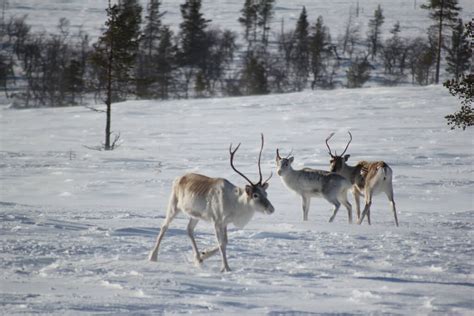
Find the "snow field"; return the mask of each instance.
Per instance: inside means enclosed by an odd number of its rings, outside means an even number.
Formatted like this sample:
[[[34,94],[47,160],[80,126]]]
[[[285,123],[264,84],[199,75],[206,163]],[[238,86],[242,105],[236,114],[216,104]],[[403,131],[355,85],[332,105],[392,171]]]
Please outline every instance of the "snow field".
[[[473,131],[451,131],[445,126],[444,115],[454,110],[458,103],[440,85],[422,88],[378,88],[353,90],[319,91],[257,97],[166,101],[130,101],[113,106],[113,130],[121,132],[123,143],[116,151],[100,152],[83,147],[98,145],[103,138],[104,116],[84,108],[13,110],[4,107],[0,110],[1,202],[0,303],[5,314],[29,313],[68,314],[84,313],[141,314],[276,314],[281,313],[414,314],[471,314],[473,309],[472,239],[474,210],[472,185]],[[256,177],[260,131],[266,135],[261,168],[265,176],[275,169],[275,148],[284,154],[293,148],[296,168],[305,166],[327,169],[329,158],[324,140],[330,132],[336,131],[331,147],[340,151],[346,145],[349,129],[355,137],[348,151],[352,163],[365,159],[383,159],[394,169],[394,184],[400,227],[395,227],[389,205],[384,196],[376,196],[372,208],[372,226],[348,224],[346,211],[341,209],[333,224],[328,223],[331,206],[321,199],[312,199],[308,222],[303,222],[300,199],[285,188],[276,174],[270,181],[269,198],[277,210],[271,215],[257,214],[244,230],[230,227],[228,250],[230,273],[220,274],[220,256],[212,257],[199,267],[193,263],[190,241],[186,234],[187,218],[181,214],[174,220],[162,243],[157,264],[146,261],[162,222],[173,178],[189,171],[228,178],[233,183],[243,185],[244,181],[229,168],[228,145],[243,142],[235,158],[235,165],[252,179]],[[211,248],[216,242],[210,225],[201,222],[195,230],[199,249]]]

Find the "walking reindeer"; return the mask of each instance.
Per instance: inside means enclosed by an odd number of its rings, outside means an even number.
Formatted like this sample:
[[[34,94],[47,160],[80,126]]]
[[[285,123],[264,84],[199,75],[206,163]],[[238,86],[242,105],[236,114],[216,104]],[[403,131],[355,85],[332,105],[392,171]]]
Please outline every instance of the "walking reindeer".
[[[254,183],[242,173],[236,169],[233,162],[235,153],[239,149],[240,143],[233,151],[231,143],[229,149],[231,166],[234,171],[245,179],[249,184],[242,188],[236,186],[224,178],[212,178],[199,174],[189,173],[175,179],[173,186],[165,219],[158,236],[154,247],[149,256],[149,261],[157,261],[158,250],[163,237],[174,217],[181,211],[187,214],[190,218],[187,228],[187,232],[191,240],[195,261],[199,264],[220,250],[222,258],[222,272],[230,270],[226,257],[227,233],[227,225],[231,223],[242,228],[251,220],[255,212],[270,214],[274,213],[274,208],[268,199],[266,191],[269,186],[268,182],[272,175],[263,182],[260,162],[265,139],[262,133],[261,138],[261,146],[258,161],[259,181]],[[199,253],[194,236],[194,229],[200,219],[214,224],[218,244],[215,248]]]
[[[345,154],[352,140],[352,134],[348,132],[350,139],[341,155],[333,154],[328,142],[335,133],[331,133],[325,140],[330,156],[330,171],[335,172],[343,176],[352,183],[352,191],[356,204],[358,224],[361,224],[366,214],[369,225],[371,224],[370,217],[370,209],[372,202],[372,197],[377,194],[384,192],[387,196],[391,204],[396,226],[398,226],[398,222],[394,197],[392,181],[392,170],[386,162],[382,161],[359,161],[355,166],[351,166],[346,163],[351,155]],[[365,196],[365,206],[361,216],[360,212],[360,196]]]
[[[307,222],[311,197],[322,197],[334,206],[333,214],[330,218],[329,222],[333,221],[342,203],[348,211],[348,217],[349,223],[352,223],[352,207],[347,198],[347,192],[351,187],[351,183],[343,177],[337,174],[322,170],[306,168],[299,170],[293,169],[291,165],[294,160],[290,153],[286,158],[281,157],[278,148],[276,152],[277,173],[286,187],[302,197],[303,220]]]

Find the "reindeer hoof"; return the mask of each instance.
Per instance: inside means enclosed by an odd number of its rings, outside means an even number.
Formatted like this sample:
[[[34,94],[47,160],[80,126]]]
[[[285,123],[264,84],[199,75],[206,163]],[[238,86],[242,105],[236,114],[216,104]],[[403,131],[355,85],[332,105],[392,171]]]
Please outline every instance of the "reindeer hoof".
[[[195,253],[194,256],[194,262],[196,265],[200,265],[203,261],[203,254],[202,252],[200,253]]]
[[[148,260],[151,262],[157,262],[157,257],[155,256],[149,256]]]

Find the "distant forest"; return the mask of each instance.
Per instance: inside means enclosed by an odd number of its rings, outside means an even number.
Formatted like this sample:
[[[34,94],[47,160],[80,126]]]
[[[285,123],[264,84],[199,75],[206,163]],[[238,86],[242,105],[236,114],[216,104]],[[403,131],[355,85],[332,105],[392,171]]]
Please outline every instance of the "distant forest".
[[[200,0],[184,0],[179,4],[182,19],[176,34],[162,20],[164,13],[160,11],[161,0],[150,0],[144,9],[138,0],[122,0],[115,4],[109,3],[103,31],[98,40],[92,44],[88,34],[82,31],[72,32],[69,21],[64,18],[60,19],[55,34],[33,33],[26,16],[8,16],[8,1],[3,2],[0,30],[0,88],[16,107],[50,107],[80,105],[94,101],[108,104],[132,98],[144,99],[195,98],[219,96],[237,96],[292,92],[307,89],[332,89],[340,87],[355,88],[361,87],[371,78],[381,85],[391,86],[406,83],[421,85],[439,83],[440,69],[450,78],[457,79],[468,73],[471,65],[471,53],[469,29],[472,35],[473,22],[464,23],[458,16],[460,9],[456,0],[428,0],[421,6],[432,19],[432,26],[427,29],[424,36],[413,38],[402,37],[400,22],[385,28],[390,29],[390,35],[383,41],[381,30],[385,20],[383,6],[379,5],[367,22],[368,30],[364,35],[354,21],[359,12],[355,10],[348,15],[343,32],[335,41],[325,23],[323,16],[309,17],[303,6],[296,24],[289,30],[275,30],[270,27],[274,12],[275,0],[245,0],[236,18],[242,27],[240,33],[215,27],[202,10]]]

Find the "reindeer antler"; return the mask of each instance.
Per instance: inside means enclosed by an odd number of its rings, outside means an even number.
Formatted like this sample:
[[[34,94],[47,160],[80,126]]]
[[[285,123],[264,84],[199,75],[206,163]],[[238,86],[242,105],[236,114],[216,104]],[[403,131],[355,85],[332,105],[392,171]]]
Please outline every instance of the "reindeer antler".
[[[238,145],[233,151],[232,148],[232,143],[231,143],[229,148],[230,158],[230,163],[233,170],[240,175],[246,180],[253,186],[255,185],[242,173],[236,169],[233,163],[234,156],[236,152],[239,148],[240,146],[240,142]]]
[[[352,140],[352,136],[350,132],[350,130],[348,133],[350,137],[350,139],[341,155],[339,156],[343,156],[347,149],[348,149],[349,145],[350,144]]]
[[[283,159],[282,158],[279,153],[279,149],[277,147],[276,154],[277,152],[277,156],[279,159]],[[284,158],[287,159],[291,156],[291,155],[293,151],[293,147],[290,151],[290,153]]]
[[[232,149],[232,145],[231,143],[229,148],[230,158],[230,162],[231,166],[235,172],[242,176],[245,179],[253,186],[259,185],[263,186],[265,184],[269,181],[273,174],[272,172],[269,177],[263,182],[262,183],[263,177],[261,169],[261,158],[263,150],[264,144],[264,136],[262,132],[261,134],[261,147],[259,153],[258,159],[258,163],[259,181],[255,184],[251,181],[242,173],[236,169],[233,163],[234,156],[236,152],[239,148],[240,146],[240,142],[238,145],[233,151]],[[277,153],[278,155],[278,151],[277,149]]]
[[[350,137],[350,139],[341,155],[337,155],[337,153],[332,154],[332,152],[328,143],[328,140],[332,138],[332,135],[333,137],[335,133],[334,132],[329,135],[326,139],[326,146],[327,146],[329,151],[329,155],[334,158],[335,157],[342,157],[344,155],[348,148],[350,143],[351,143],[352,139],[352,135],[349,130],[348,133]]]
[[[264,137],[262,132],[261,134],[261,146],[258,159],[258,165],[259,177],[259,181],[258,183],[262,184],[263,176],[262,178],[261,165],[261,157],[263,149],[264,143]]]
[[[261,169],[261,157],[264,145],[264,136],[262,132],[261,135],[261,146],[259,154],[258,164],[260,180],[258,183],[263,186],[264,185],[270,180],[273,175],[273,173],[272,171],[270,175],[262,184],[262,178],[263,180]],[[278,149],[277,150],[278,152]]]
[[[279,153],[279,149],[277,147],[276,152],[278,160],[279,159],[281,159],[281,157]]]
[[[327,149],[328,147],[328,152],[331,157],[334,157],[334,155],[333,155],[329,145],[328,143],[329,139],[333,137],[335,133],[333,132],[326,138],[325,142],[326,142]]]

